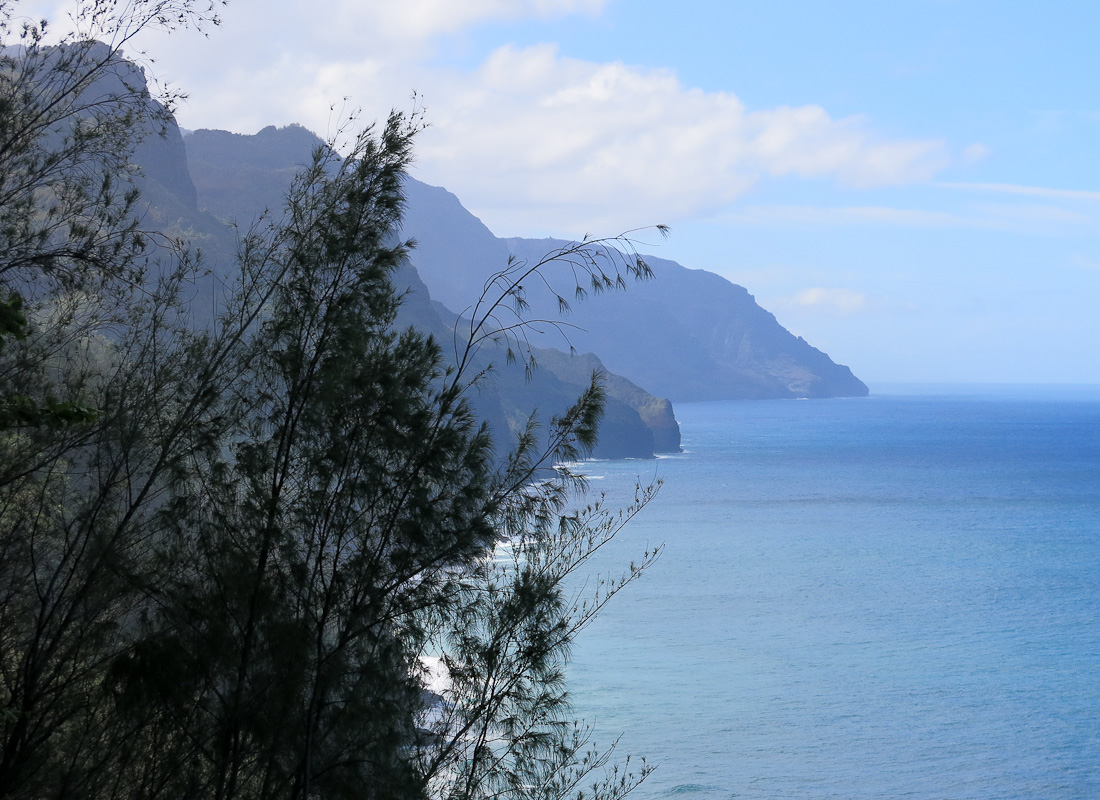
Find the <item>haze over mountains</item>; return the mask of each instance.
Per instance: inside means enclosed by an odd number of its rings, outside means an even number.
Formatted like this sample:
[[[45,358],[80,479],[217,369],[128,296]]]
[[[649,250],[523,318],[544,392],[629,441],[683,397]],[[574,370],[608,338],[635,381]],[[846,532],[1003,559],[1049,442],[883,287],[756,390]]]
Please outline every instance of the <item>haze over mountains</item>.
[[[628,286],[627,291],[592,295],[585,301],[570,304],[568,340],[578,352],[596,352],[605,365],[654,393],[678,401],[853,396],[867,395],[867,387],[846,367],[835,364],[828,356],[784,329],[771,314],[758,306],[748,291],[709,271],[688,269],[675,262],[646,255],[656,279]],[[436,299],[454,310],[470,307],[480,294],[489,265],[505,264],[509,254],[533,262],[568,242],[551,239],[498,239],[446,190],[410,180],[404,232],[418,240],[414,263]],[[529,292],[532,318],[548,318],[558,314],[554,291]],[[562,347],[561,335],[551,331],[535,340],[545,346]],[[553,283],[556,292],[570,297],[572,281]]]
[[[714,274],[647,256],[656,278],[572,303],[563,329],[537,325],[530,336],[539,368],[527,379],[520,368],[506,366],[505,352],[484,351],[483,363],[494,363],[494,374],[475,399],[479,412],[496,428],[518,429],[534,407],[547,415],[565,410],[595,370],[607,373],[608,406],[596,457],[645,457],[679,450],[679,432],[670,401],[850,396],[867,394],[867,388],[846,368],[787,331],[742,288]],[[202,251],[217,275],[232,263],[237,235],[225,223],[235,222],[244,230],[265,211],[280,214],[286,187],[322,141],[299,125],[279,129],[267,127],[253,136],[206,130],[150,138],[139,153],[151,218],[164,229],[186,234]],[[399,321],[432,334],[445,346],[454,341],[454,324],[476,303],[489,276],[506,266],[510,256],[532,262],[568,242],[553,240],[503,239],[496,237],[449,192],[408,178],[408,201],[402,235],[417,240],[410,264],[394,280],[409,291]],[[531,319],[559,319],[556,292],[573,296],[572,276],[547,291],[528,291]]]

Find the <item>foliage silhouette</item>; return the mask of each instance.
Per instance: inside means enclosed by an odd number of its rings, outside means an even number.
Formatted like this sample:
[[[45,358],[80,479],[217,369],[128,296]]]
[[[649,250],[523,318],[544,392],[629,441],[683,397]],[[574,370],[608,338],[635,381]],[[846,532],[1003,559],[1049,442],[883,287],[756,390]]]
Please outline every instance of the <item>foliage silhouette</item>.
[[[86,798],[584,797],[620,797],[648,774],[648,765],[623,774],[569,717],[563,670],[573,636],[658,554],[648,551],[619,578],[601,580],[591,597],[574,594],[578,570],[652,497],[657,487],[640,487],[634,505],[619,512],[577,501],[585,482],[567,466],[595,443],[603,398],[598,379],[540,435],[534,415],[505,460],[496,462],[488,431],[474,416],[467,396],[485,376],[469,374],[475,352],[487,340],[523,341],[523,320],[498,321],[505,300],[522,301],[523,282],[559,264],[603,288],[646,273],[644,261],[609,262],[607,242],[589,241],[531,268],[508,267],[492,284],[454,363],[430,337],[393,327],[400,301],[389,280],[411,245],[394,240],[403,204],[401,185],[420,120],[397,114],[354,137],[343,157],[324,147],[293,184],[283,214],[263,219],[240,236],[237,278],[213,326],[196,326],[180,290],[202,270],[184,246],[141,229],[129,155],[166,118],[117,51],[141,27],[213,22],[212,6],[179,2],[85,3],[86,20],[110,45],[77,38],[45,48],[42,26],[12,27],[11,4],[0,4],[5,37],[22,36],[23,50],[5,49],[0,70],[0,232],[7,247],[0,266],[0,391],[0,797]]]

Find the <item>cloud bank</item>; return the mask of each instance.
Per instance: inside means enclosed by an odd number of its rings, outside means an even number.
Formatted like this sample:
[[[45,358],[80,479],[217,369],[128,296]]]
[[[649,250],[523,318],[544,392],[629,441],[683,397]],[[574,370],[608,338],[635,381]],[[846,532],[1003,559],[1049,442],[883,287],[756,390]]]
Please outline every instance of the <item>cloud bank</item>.
[[[867,296],[862,292],[844,288],[833,288],[813,287],[797,293],[790,301],[792,305],[804,307],[814,307],[834,313],[845,315],[856,313],[864,310],[867,306]]]
[[[459,190],[466,201],[512,232],[532,233],[521,209],[539,209],[536,217],[576,235],[594,226],[609,230],[642,222],[668,222],[721,209],[767,175],[833,179],[852,187],[876,187],[928,180],[951,160],[944,142],[936,140],[888,140],[877,136],[863,118],[832,119],[820,106],[783,107],[751,112],[734,94],[685,88],[671,71],[563,58],[552,44],[521,49],[506,45],[496,50],[472,76],[439,76],[428,101],[430,119],[435,127],[423,140],[418,156],[424,178]]]
[[[485,21],[515,19],[530,17],[546,19],[574,14],[598,14],[606,4],[608,0],[460,0],[402,0],[402,2],[379,2],[375,3],[347,2],[340,4],[341,11],[359,17],[362,21],[376,24],[389,35],[401,38],[426,38],[456,32]]]
[[[180,123],[189,128],[217,127],[249,133],[270,124],[300,123],[324,137],[335,134],[348,112],[361,106],[366,120],[384,117],[390,108],[411,109],[414,89],[426,106],[429,125],[417,145],[417,177],[452,190],[497,233],[527,235],[605,233],[656,223],[670,223],[722,210],[768,176],[831,180],[850,187],[881,187],[929,180],[952,160],[944,141],[882,138],[862,117],[834,118],[818,105],[750,110],[733,93],[685,87],[671,70],[563,57],[554,44],[497,47],[472,69],[444,66],[435,57],[438,44],[486,22],[599,14],[608,0],[406,0],[400,3],[317,0],[307,8],[287,0],[234,0],[223,12],[224,24],[206,40],[190,34],[145,39],[141,44],[162,59],[156,68],[195,98],[179,109]]]

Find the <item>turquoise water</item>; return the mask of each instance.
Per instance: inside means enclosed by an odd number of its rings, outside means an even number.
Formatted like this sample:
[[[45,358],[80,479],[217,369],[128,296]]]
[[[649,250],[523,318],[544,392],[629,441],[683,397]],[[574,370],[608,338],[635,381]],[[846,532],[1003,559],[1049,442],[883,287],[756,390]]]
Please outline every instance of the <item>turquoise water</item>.
[[[956,395],[909,389],[862,399],[691,404],[677,406],[687,453],[653,462],[592,462],[592,487],[625,504],[635,476],[666,481],[658,498],[614,543],[599,564],[625,563],[648,543],[667,544],[658,564],[614,602],[577,642],[570,677],[577,713],[594,724],[598,742],[622,733],[621,753],[640,753],[660,766],[635,797],[760,798],[1100,798],[1100,387],[1075,389],[972,389]]]

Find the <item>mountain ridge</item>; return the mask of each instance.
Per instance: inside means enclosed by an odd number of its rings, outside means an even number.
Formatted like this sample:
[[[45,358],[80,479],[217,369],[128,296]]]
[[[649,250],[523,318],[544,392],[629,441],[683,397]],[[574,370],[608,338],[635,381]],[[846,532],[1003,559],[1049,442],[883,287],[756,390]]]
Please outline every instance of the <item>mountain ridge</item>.
[[[286,191],[298,170],[307,165],[321,140],[298,125],[280,129],[269,127],[252,136],[212,130],[195,131],[186,136],[187,157],[198,193],[200,208],[225,222],[244,226],[266,213],[278,214]],[[592,375],[582,376],[572,369],[565,378],[546,366],[527,377],[523,370],[507,364],[506,352],[489,344],[483,347],[477,361],[477,370],[487,373],[470,397],[479,413],[499,434],[506,429],[514,436],[524,429],[530,412],[537,407],[545,418],[564,412],[581,393]],[[605,458],[652,458],[656,452],[679,452],[679,429],[668,401],[660,401],[624,379],[612,375],[596,359],[592,369],[607,375],[605,414],[594,456]],[[435,337],[447,352],[459,316],[449,311],[443,315],[433,302],[434,290],[426,285],[415,266],[419,255],[414,248],[410,260],[391,277],[396,290],[404,296],[397,320],[399,327],[411,326]],[[508,252],[499,246],[480,263],[506,264]],[[449,217],[443,215],[427,233],[429,239],[439,230],[445,233]],[[452,252],[453,262],[463,266],[482,257],[468,252],[465,261]],[[561,359],[544,357],[538,360],[562,364]],[[661,403],[668,405],[667,413],[660,413]]]
[[[571,304],[567,339],[573,350],[598,353],[607,368],[674,402],[740,399],[818,398],[868,395],[868,388],[845,366],[834,363],[825,353],[784,329],[772,314],[759,306],[748,290],[710,271],[686,268],[677,262],[645,254],[656,279],[631,285],[626,292],[610,292]],[[412,180],[408,184],[409,203],[402,231],[418,241],[416,266],[436,299],[451,309],[467,309],[475,303],[490,272],[484,263],[505,264],[509,256],[532,262],[570,242],[558,239],[498,238],[447,189]],[[528,294],[532,317],[557,318],[557,295],[573,297],[571,280],[556,285],[549,275],[552,291]],[[533,337],[538,346],[552,346],[562,338],[559,332]]]
[[[529,332],[533,354],[545,373],[533,388],[507,378],[504,391],[551,414],[586,382],[580,373],[592,368],[604,375],[609,394],[608,413],[597,457],[651,457],[654,452],[678,451],[680,438],[671,401],[750,398],[817,397],[867,394],[866,387],[845,367],[834,364],[828,356],[787,331],[742,288],[711,272],[689,269],[672,261],[646,256],[658,278],[575,304],[561,327]],[[201,129],[142,149],[151,206],[167,220],[175,216],[201,233],[202,245],[218,259],[231,257],[230,242],[210,231],[233,221],[243,229],[265,212],[278,214],[293,176],[310,162],[312,150],[324,143],[305,128],[294,125],[281,128],[271,126],[251,135]],[[537,259],[564,240],[499,239],[449,191],[411,178],[406,179],[407,202],[400,235],[417,240],[409,265],[394,276],[397,288],[408,292],[399,323],[414,325],[442,341],[454,334],[454,320],[444,322],[437,307],[445,307],[455,319],[470,308],[485,289],[486,278],[506,267],[510,258]],[[521,427],[518,400],[505,400],[501,387],[481,390],[484,415],[515,432]],[[557,318],[558,310],[549,291],[545,297],[529,296],[533,318]],[[179,161],[182,143],[188,181],[182,179],[179,165],[156,164],[158,158]],[[583,356],[546,355],[560,346]],[[553,403],[538,402],[542,390]]]

